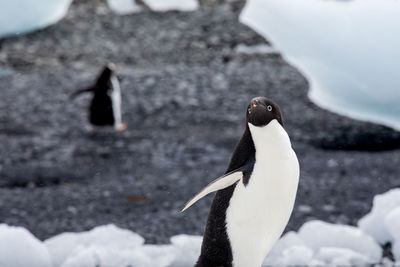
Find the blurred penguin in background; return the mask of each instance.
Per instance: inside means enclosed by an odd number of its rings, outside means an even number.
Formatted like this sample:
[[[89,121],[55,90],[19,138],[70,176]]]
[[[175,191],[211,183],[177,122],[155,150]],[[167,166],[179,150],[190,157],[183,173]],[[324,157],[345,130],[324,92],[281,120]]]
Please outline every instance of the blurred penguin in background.
[[[90,127],[89,131],[93,133],[97,129],[105,129],[109,126],[118,131],[123,131],[126,129],[126,125],[122,123],[121,114],[121,95],[119,82],[115,72],[115,64],[109,63],[104,68],[98,77],[94,85],[84,89],[79,90],[72,94],[70,98],[74,98],[83,93],[90,92],[93,94],[89,109],[89,117]]]

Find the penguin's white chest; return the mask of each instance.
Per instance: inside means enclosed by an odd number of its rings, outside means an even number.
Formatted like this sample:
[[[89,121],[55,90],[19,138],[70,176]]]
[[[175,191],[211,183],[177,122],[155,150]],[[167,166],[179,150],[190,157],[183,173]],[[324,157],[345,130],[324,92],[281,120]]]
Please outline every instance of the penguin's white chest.
[[[246,187],[240,179],[231,198],[229,206],[226,212],[226,222],[227,232],[231,245],[233,257],[233,267],[260,267],[266,255],[281,235],[286,226],[292,211],[296,195],[299,176],[299,167],[297,158],[289,143],[287,144],[285,140],[285,136],[286,132],[282,133],[274,130],[271,137],[271,131],[264,137],[263,131],[252,134],[256,149],[256,161],[247,186]],[[266,127],[281,127],[274,124],[265,126]],[[268,138],[273,137],[270,141],[261,139]],[[277,142],[272,144],[271,141]]]

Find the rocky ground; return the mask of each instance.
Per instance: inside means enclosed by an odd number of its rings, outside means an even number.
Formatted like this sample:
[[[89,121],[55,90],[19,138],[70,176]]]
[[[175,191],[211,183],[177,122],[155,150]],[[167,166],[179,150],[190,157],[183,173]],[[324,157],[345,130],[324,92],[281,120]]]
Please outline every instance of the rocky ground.
[[[204,0],[200,9],[189,13],[172,12],[154,13],[148,10],[135,15],[115,16],[101,0],[75,0],[65,19],[56,25],[36,33],[0,40],[0,222],[26,227],[41,239],[66,231],[79,231],[110,223],[133,230],[145,237],[148,243],[167,243],[169,237],[179,233],[202,234],[212,196],[202,200],[183,214],[179,211],[183,204],[205,184],[224,173],[234,146],[244,129],[244,115],[248,101],[254,96],[262,95],[272,98],[281,106],[288,131],[301,164],[301,178],[296,206],[287,230],[296,229],[309,219],[318,219],[340,223],[353,224],[370,209],[373,196],[400,185],[400,134],[388,128],[339,116],[317,107],[307,99],[308,84],[304,77],[277,53],[251,55],[238,53],[236,47],[241,44],[252,46],[268,42],[237,20],[243,1],[220,1]],[[89,97],[84,95],[71,103],[68,96],[75,90],[90,84],[107,61],[117,63],[123,94],[123,118],[129,129],[122,133],[89,135],[86,130],[86,113]]]

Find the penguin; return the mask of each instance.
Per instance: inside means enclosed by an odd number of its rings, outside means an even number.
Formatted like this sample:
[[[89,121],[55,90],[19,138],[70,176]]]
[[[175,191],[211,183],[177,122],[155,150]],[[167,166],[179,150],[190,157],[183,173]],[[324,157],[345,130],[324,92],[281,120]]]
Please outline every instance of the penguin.
[[[92,126],[90,131],[94,131],[94,127],[101,127],[110,126],[119,131],[123,131],[126,129],[126,125],[122,123],[121,114],[121,95],[119,82],[115,72],[115,64],[109,63],[104,68],[98,77],[94,85],[87,88],[76,91],[71,96],[72,99],[83,93],[90,92],[94,93],[90,104],[89,111],[89,121]]]
[[[195,267],[260,267],[267,254],[282,234],[292,212],[296,196],[299,179],[300,169],[297,157],[293,149],[288,135],[284,128],[283,118],[279,106],[270,99],[263,97],[256,97],[251,100],[246,111],[246,126],[243,134],[236,146],[226,173],[222,176],[209,184],[184,205],[182,212],[206,195],[217,190],[211,206],[203,238],[200,255]]]

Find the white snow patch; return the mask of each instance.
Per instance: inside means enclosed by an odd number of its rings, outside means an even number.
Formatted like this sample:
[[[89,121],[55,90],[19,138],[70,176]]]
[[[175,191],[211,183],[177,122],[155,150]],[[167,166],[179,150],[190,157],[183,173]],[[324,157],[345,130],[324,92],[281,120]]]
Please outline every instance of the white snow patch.
[[[114,225],[107,225],[97,227],[90,231],[78,233],[64,233],[44,241],[49,250],[55,267],[67,267],[80,266],[84,267],[105,266],[131,266],[150,267],[154,266],[163,267],[185,267],[194,265],[200,252],[202,237],[198,236],[179,235],[171,237],[171,244],[167,245],[144,245],[144,239],[139,235],[131,231],[119,228]]]
[[[350,226],[330,224],[320,221],[311,221],[304,224],[300,229],[298,233],[294,232],[289,232],[282,237],[275,245],[264,261],[263,266],[322,266],[326,265],[335,266],[363,266],[380,262],[382,254],[382,249],[371,237],[363,233],[360,229]]]
[[[311,260],[313,255],[313,251],[305,245],[304,241],[300,239],[296,232],[291,231],[282,236],[274,246],[269,253],[263,262],[263,266],[281,266],[294,265],[293,263],[300,265],[307,265]],[[300,255],[299,258],[297,251]]]
[[[175,259],[171,263],[170,267],[179,267],[194,266],[200,254],[202,240],[202,236],[179,235],[174,236],[170,239],[175,251]]]
[[[320,261],[327,265],[334,266],[366,266],[372,263],[377,263],[380,261],[372,262],[367,255],[363,255],[353,250],[347,248],[333,247],[321,247],[315,257],[315,259]]]
[[[75,257],[83,258],[82,254],[88,257],[88,255],[98,255],[97,252],[102,251],[101,248],[113,250],[131,250],[139,247],[143,245],[144,239],[137,234],[128,230],[118,228],[114,225],[106,225],[97,227],[90,231],[78,233],[64,233],[46,240],[45,243],[49,250],[54,264],[56,266],[60,266],[70,257],[77,258]]]
[[[46,27],[57,22],[64,17],[67,12],[72,0],[39,0],[41,1],[33,0],[1,0],[0,17],[0,37],[8,36],[9,35],[25,33]]]
[[[392,243],[392,253],[394,257],[397,261],[400,261],[400,207],[398,207],[394,209],[385,217],[384,222],[385,226],[387,230],[390,234],[392,238],[393,242]]]
[[[141,11],[142,9],[136,2],[135,0],[107,0],[107,2],[112,11],[119,15],[124,15],[128,14],[137,13]]]
[[[5,224],[0,224],[0,266],[5,267],[19,267],[23,266],[38,267],[52,267],[50,255],[45,245],[24,228],[20,227],[9,226]]]
[[[373,202],[372,211],[359,220],[358,225],[364,232],[370,235],[381,244],[384,244],[393,240],[393,238],[385,226],[385,217],[395,208],[400,206],[400,189],[396,188],[389,191],[383,194],[375,196]]]
[[[260,54],[279,54],[279,52],[274,48],[269,45],[265,44],[261,44],[250,46],[244,44],[240,44],[235,47],[235,52],[239,54],[245,54],[249,55]]]
[[[300,238],[304,241],[306,245],[313,249],[317,253],[322,248],[328,247],[332,248],[349,249],[362,255],[366,255],[371,263],[376,263],[380,261],[382,256],[382,249],[374,240],[371,236],[369,236],[356,227],[344,225],[331,224],[321,221],[309,221],[300,228],[298,234]]]
[[[107,266],[130,266],[153,267],[153,266],[166,267],[170,265],[174,258],[173,249],[171,246],[163,245],[146,245],[138,247],[134,249],[124,248],[124,249],[113,247],[91,245],[86,247],[82,246],[77,247],[74,251],[60,267],[71,267],[80,266],[84,267]]]
[[[198,9],[199,5],[197,0],[143,0],[143,2],[147,4],[153,11],[157,11],[162,12],[171,10],[186,11],[193,11],[197,9]]]

